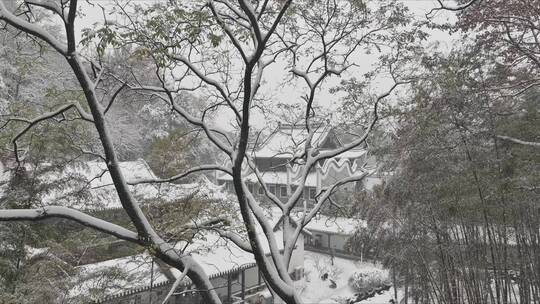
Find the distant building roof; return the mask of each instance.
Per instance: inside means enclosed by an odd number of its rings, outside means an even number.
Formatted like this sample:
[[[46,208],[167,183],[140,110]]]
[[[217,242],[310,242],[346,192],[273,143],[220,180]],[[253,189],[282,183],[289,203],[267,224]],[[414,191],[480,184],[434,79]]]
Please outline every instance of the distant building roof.
[[[78,282],[69,292],[70,297],[84,296],[85,298],[89,296],[94,298],[91,300],[97,300],[105,295],[110,295],[122,292],[129,289],[136,289],[150,285],[151,278],[153,278],[153,284],[159,284],[167,281],[167,277],[162,273],[158,264],[152,262],[152,257],[146,253],[129,256],[86,265],[77,267],[79,271],[77,278]],[[99,294],[93,296],[93,289],[100,290]],[[110,275],[112,271],[115,275]]]
[[[174,268],[164,269],[157,263],[152,263],[152,257],[146,253],[120,258],[78,267],[82,282],[70,291],[71,297],[88,295],[92,288],[101,288],[109,296],[122,293],[128,289],[143,289],[149,286],[153,276],[153,285],[162,284],[170,280],[166,276],[167,271],[177,278],[182,276],[181,272]],[[210,278],[232,271],[254,266],[256,261],[252,253],[246,252],[230,241],[220,237],[214,233],[201,231],[186,248],[184,253],[190,255],[203,269]],[[116,276],[109,282],[104,281],[106,271],[116,269],[120,269],[126,276]],[[283,248],[282,233],[275,233],[280,251]],[[187,243],[182,241],[177,243],[175,248],[182,251]],[[269,253],[268,245],[263,242],[264,251]],[[186,278],[186,282],[190,281]]]
[[[366,221],[358,219],[341,217],[331,217],[319,214],[318,213],[304,228],[311,232],[316,231],[337,234],[350,235],[354,234],[356,230],[361,227],[365,228],[367,225]],[[276,220],[281,220],[280,216],[282,213],[279,208],[273,207],[268,210],[271,215],[273,225],[277,224]],[[301,212],[296,214],[291,214],[293,218],[301,218]]]
[[[80,209],[109,209],[122,207],[110,175],[104,162],[98,161],[91,161],[80,164],[66,167],[60,176],[51,174],[42,178],[51,180],[72,177],[80,180],[67,187],[56,189],[43,195],[42,202],[48,205],[59,205],[68,206]],[[174,184],[170,183],[154,184],[147,183],[129,186],[135,196],[141,200],[158,199],[165,201],[174,201],[195,193],[199,196],[211,199],[220,199],[225,197],[220,188],[202,177],[198,182],[187,184]],[[141,159],[136,161],[119,162],[119,166],[127,182],[147,179],[154,179],[155,176],[145,161]]]
[[[281,124],[260,147],[260,148],[255,151],[255,157],[287,157],[289,158],[298,153],[305,143],[308,134],[304,125],[297,125]],[[323,144],[331,129],[328,125],[320,125],[315,127],[315,132],[312,141],[312,146],[317,147]]]
[[[317,215],[306,225],[306,229],[312,231],[316,231],[337,234],[350,235],[354,234],[357,229],[361,227],[366,227],[367,223],[363,220],[349,218],[339,217],[330,217],[323,215]]]
[[[189,244],[185,252],[190,254],[200,265],[204,270],[207,275],[211,276],[247,265],[255,263],[255,258],[252,254],[243,250],[230,241],[220,237],[216,234],[212,233],[205,233],[201,232],[199,238],[194,239],[192,243]],[[171,272],[178,278],[182,273],[176,269],[171,269]],[[181,242],[176,245],[176,248],[182,248],[185,246],[185,242]]]

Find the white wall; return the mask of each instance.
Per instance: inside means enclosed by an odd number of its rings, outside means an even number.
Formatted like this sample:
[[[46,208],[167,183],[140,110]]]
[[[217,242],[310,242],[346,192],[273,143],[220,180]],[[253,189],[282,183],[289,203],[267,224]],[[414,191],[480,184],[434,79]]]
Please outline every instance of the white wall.
[[[345,250],[345,246],[349,236],[341,235],[331,235],[330,240],[330,248],[332,248],[338,250]]]
[[[321,249],[327,248],[332,248],[338,250],[345,250],[345,246],[350,236],[346,235],[336,234],[332,234],[327,232],[311,231],[312,233],[312,238],[313,246],[315,243],[316,238],[317,240],[317,235],[320,235]],[[329,243],[329,239],[330,237],[330,241]]]

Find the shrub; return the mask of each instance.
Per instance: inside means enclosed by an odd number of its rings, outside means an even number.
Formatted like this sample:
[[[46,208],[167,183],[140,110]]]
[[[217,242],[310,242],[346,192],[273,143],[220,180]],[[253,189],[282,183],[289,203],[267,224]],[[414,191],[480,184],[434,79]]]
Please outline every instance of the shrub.
[[[351,288],[358,292],[362,292],[378,287],[385,285],[389,285],[389,280],[388,273],[383,270],[371,270],[369,271],[361,272],[357,272],[352,275],[349,279],[348,283]]]

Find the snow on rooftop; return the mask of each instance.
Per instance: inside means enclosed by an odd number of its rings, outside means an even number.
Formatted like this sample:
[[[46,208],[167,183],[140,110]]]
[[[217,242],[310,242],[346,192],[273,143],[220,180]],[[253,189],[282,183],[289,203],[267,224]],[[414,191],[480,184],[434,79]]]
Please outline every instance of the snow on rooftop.
[[[151,179],[156,178],[147,163],[144,160],[140,159],[135,161],[129,161],[119,162],[120,169],[126,180],[130,181],[144,179]],[[101,161],[92,161],[85,163],[87,168],[83,171],[78,171],[83,174],[84,174],[91,179],[91,187],[94,188],[112,184],[112,179],[108,171],[105,163]]]
[[[166,276],[161,272],[157,263],[152,263],[152,257],[145,253],[137,255],[119,258],[77,267],[79,273],[77,277],[78,282],[76,286],[70,290],[70,297],[76,297],[78,296],[87,297],[94,294],[95,300],[104,296],[122,292],[131,289],[138,288],[150,285],[150,283],[157,284],[167,281]]]
[[[245,266],[256,262],[252,254],[241,249],[232,242],[222,238],[216,234],[207,232],[208,233],[202,233],[188,245],[185,252],[190,254],[203,268],[207,275],[212,276],[227,271]],[[171,269],[172,273],[178,278],[182,273],[176,269]],[[181,248],[185,246],[185,242],[181,242],[174,247]]]
[[[149,286],[152,273],[151,257],[147,253],[139,255],[112,260],[79,267],[84,282],[72,291],[71,295],[81,295],[89,292],[94,288],[100,288],[101,284],[105,284],[105,291],[109,294],[118,293],[128,288],[135,288]],[[247,266],[255,263],[254,255],[243,250],[230,241],[222,238],[213,232],[205,231],[200,231],[192,241],[186,246],[186,242],[178,242],[175,247],[178,251],[185,248],[184,253],[191,255],[201,266],[210,277],[221,273]],[[129,282],[121,276],[109,282],[105,282],[100,274],[112,269],[117,269],[134,282]],[[272,208],[267,211],[267,217],[272,226],[277,225],[282,213],[276,208]],[[154,264],[154,284],[168,281],[162,269]],[[330,229],[334,231],[342,231],[326,222],[322,222],[322,216],[314,220],[315,225],[324,225],[325,229]],[[283,249],[283,232],[278,230],[274,233],[279,249]],[[266,252],[269,253],[268,245],[260,227],[256,227]],[[342,227],[351,230],[354,226],[351,221],[347,221],[337,218],[338,223],[351,225]],[[176,277],[181,277],[181,272],[175,269],[169,270]],[[335,292],[330,295],[339,295]],[[239,223],[241,219],[236,219]],[[342,287],[341,291],[346,290]],[[312,263],[307,265],[311,267]],[[350,267],[351,271],[355,269]]]
[[[336,234],[341,234],[350,235],[354,234],[357,229],[361,227],[366,229],[367,225],[366,221],[358,219],[342,217],[330,217],[322,214],[318,214],[306,225],[305,229],[315,231],[331,233]],[[268,210],[269,217],[273,219],[271,222],[274,226],[278,219],[282,216],[282,212],[278,207],[273,207]],[[291,215],[296,218],[301,218],[301,212]]]
[[[352,235],[357,229],[361,227],[363,228],[367,227],[367,223],[363,220],[341,217],[330,217],[323,215],[317,215],[306,225],[306,229],[315,231],[331,233],[335,234],[339,234]]]
[[[304,126],[281,125],[255,153],[256,157],[290,157],[298,152],[303,146],[307,137],[307,132]],[[313,136],[312,143],[314,147],[319,146],[327,136],[330,129],[328,126],[319,126],[316,130]]]
[[[98,209],[121,208],[121,204],[115,189],[110,175],[104,162],[91,161],[79,165],[66,167],[60,176],[49,175],[45,177],[51,181],[58,179],[69,177],[80,180],[80,183],[64,188],[53,190],[43,195],[42,201],[48,205],[62,205],[82,209]],[[158,199],[170,202],[186,197],[193,194],[201,198],[221,200],[226,198],[220,187],[214,185],[202,176],[197,182],[186,184],[179,184],[167,183],[155,184],[147,183],[130,186],[134,196],[140,200],[153,200]],[[149,179],[155,179],[155,176],[144,160],[120,162],[120,168],[127,182]]]
[[[95,290],[99,290],[98,298],[123,292],[127,290],[150,286],[151,282],[158,284],[168,281],[163,269],[156,263],[152,263],[152,257],[146,253],[124,257],[78,267],[79,273],[77,277],[80,283],[70,291],[70,297],[85,296],[93,294]],[[221,238],[215,234],[209,232],[201,233],[187,247],[184,253],[189,254],[197,261],[209,276],[219,275],[220,273],[239,268],[255,263],[254,255],[244,251],[231,242]],[[171,267],[170,272],[176,277],[181,277],[181,272]],[[179,252],[185,247],[185,242],[179,242],[175,247]]]

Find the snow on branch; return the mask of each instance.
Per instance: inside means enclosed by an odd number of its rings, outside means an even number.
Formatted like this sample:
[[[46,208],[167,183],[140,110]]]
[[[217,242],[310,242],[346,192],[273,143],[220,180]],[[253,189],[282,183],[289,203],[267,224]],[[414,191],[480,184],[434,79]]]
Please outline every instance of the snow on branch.
[[[38,209],[8,209],[0,210],[0,222],[5,221],[37,221],[49,218],[62,218],[69,219],[91,228],[122,239],[136,243],[140,243],[138,236],[138,234],[118,225],[96,218],[84,213],[70,208],[59,206],[48,206]]]
[[[275,194],[272,193],[268,188],[268,186],[264,181],[262,177],[261,173],[255,163],[251,158],[246,155],[246,159],[248,162],[248,164],[253,171],[258,181],[260,186],[264,191],[265,195],[275,204],[282,209],[283,209],[284,205]]]
[[[180,174],[172,176],[168,178],[162,179],[143,179],[131,181],[128,181],[127,184],[132,185],[142,184],[155,183],[162,183],[173,182],[179,180],[188,176],[194,173],[204,171],[221,171],[230,175],[233,173],[227,168],[223,166],[215,165],[202,165],[190,169]]]
[[[231,231],[225,230],[218,228],[214,228],[210,229],[212,230],[219,234],[220,236],[229,240],[239,247],[241,249],[247,252],[253,253],[253,249],[249,243],[244,240],[237,234]]]
[[[242,189],[245,194],[246,203],[260,226],[270,249],[270,255],[273,262],[273,267],[270,266],[267,259],[262,259],[260,267],[267,272],[275,284],[279,285],[282,290],[291,290],[290,286],[291,280],[284,262],[281,258],[281,256],[272,225],[265,216],[263,210],[251,193],[243,181],[241,181]],[[248,236],[255,246],[253,250],[254,255],[265,256],[264,250],[257,234],[254,229],[256,224],[253,222],[253,218],[251,215],[245,218],[247,219],[246,227],[248,231]]]
[[[235,106],[223,87],[219,82],[211,78],[206,75],[200,70],[187,58],[183,56],[177,55],[178,56],[171,55],[170,57],[181,62],[185,65],[201,80],[205,83],[213,87],[218,91],[229,107],[234,113],[237,119],[240,121],[242,120],[241,114]]]
[[[26,21],[19,18],[13,14],[6,8],[4,4],[4,0],[0,0],[0,20],[4,20],[6,22],[10,25],[24,32],[39,38],[41,39],[50,45],[62,55],[66,56],[68,51],[66,45],[58,40],[48,32],[44,30],[44,28]]]
[[[364,172],[361,174],[344,178],[338,181],[322,191],[318,194],[315,206],[311,209],[309,213],[304,212],[302,217],[293,232],[288,238],[284,247],[284,255],[287,259],[291,258],[294,247],[301,232],[319,211],[321,210],[322,206],[339,187],[344,185],[348,183],[360,181],[374,172]]]
[[[25,0],[25,3],[35,6],[43,8],[50,11],[59,16],[63,18],[63,14],[64,16],[63,10],[57,3],[49,1],[43,0]]]
[[[262,35],[254,9],[251,4],[251,3],[244,0],[240,0],[238,1],[242,10],[248,18],[249,21],[252,27],[252,29],[255,35],[258,46],[263,46],[264,44]]]
[[[17,133],[11,141],[14,147],[15,158],[17,162],[21,162],[18,155],[18,145],[17,141],[24,135],[34,126],[39,123],[46,120],[51,119],[58,115],[63,114],[71,108],[75,108],[83,120],[93,122],[92,116],[85,111],[80,104],[76,102],[72,102],[61,106],[54,110],[43,114],[39,116],[32,119],[28,119],[19,117],[15,117],[9,118],[6,122],[0,129],[4,127],[9,123],[15,121],[23,122],[27,123],[27,126]]]
[[[229,27],[221,17],[214,4],[214,1],[208,1],[208,5],[213,15],[220,26],[227,35],[235,47],[239,52],[243,60],[247,63],[248,59],[240,42],[235,36],[235,34],[233,30]]]
[[[512,142],[517,144],[535,147],[540,147],[540,142],[534,142],[526,141],[511,137],[507,136],[497,135],[496,137],[500,139]]]
[[[316,156],[316,161],[317,161],[334,157],[342,153],[352,149],[358,146],[364,142],[367,138],[373,129],[379,118],[378,113],[378,107],[381,101],[388,97],[398,86],[411,82],[409,81],[395,81],[391,88],[377,97],[375,101],[373,106],[372,119],[368,126],[367,130],[364,133],[364,135],[348,144],[342,146],[342,147],[332,150],[323,152]]]
[[[443,3],[443,0],[437,0],[438,4],[439,2],[439,7],[434,8],[429,11],[426,15],[428,18],[434,12],[442,10],[453,11],[460,11],[466,9],[471,6],[477,2],[482,2],[482,0],[470,0],[469,2],[462,4],[454,6],[449,6]]]
[[[320,197],[317,200],[316,204],[310,212],[304,219],[302,225],[303,227],[308,224],[309,221],[315,216],[322,206],[323,203],[334,193],[336,189],[348,183],[360,181],[374,172],[364,172],[361,174],[352,176],[344,178],[338,181],[329,187],[323,192],[319,193]]]

